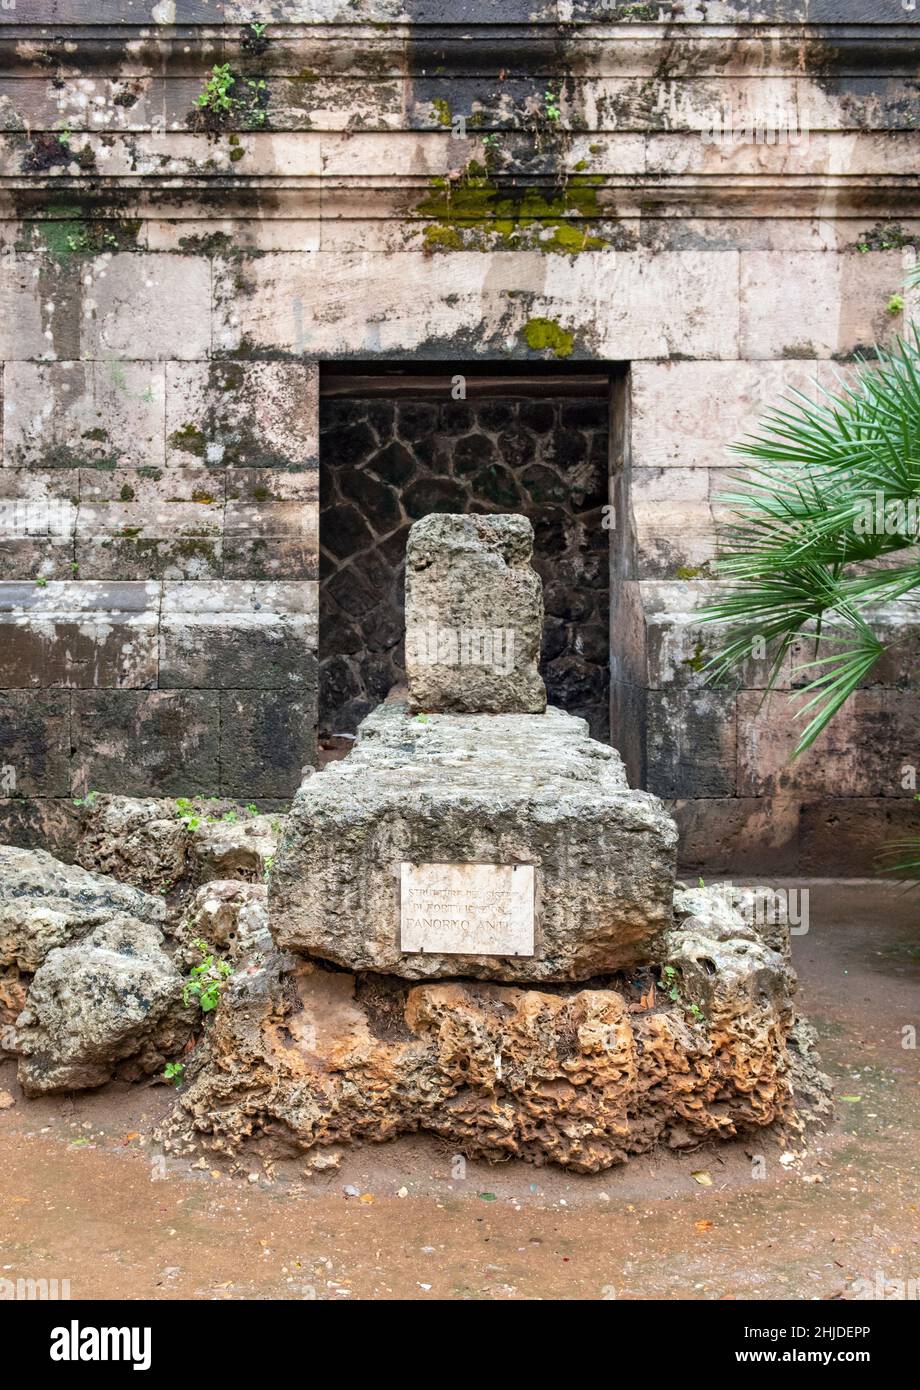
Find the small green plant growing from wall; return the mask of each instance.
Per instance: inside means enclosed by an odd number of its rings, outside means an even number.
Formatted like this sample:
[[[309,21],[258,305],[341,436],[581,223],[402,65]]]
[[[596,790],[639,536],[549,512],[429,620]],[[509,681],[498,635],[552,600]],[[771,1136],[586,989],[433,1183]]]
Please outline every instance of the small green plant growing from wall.
[[[185,1068],[184,1063],[180,1062],[167,1062],[162,1074],[164,1080],[171,1082],[176,1086],[180,1085],[182,1081]]]
[[[682,1003],[685,1010],[697,1023],[702,1022],[705,1017],[701,1008],[696,1002],[688,1003],[682,1000],[680,988],[680,976],[678,970],[673,965],[665,965],[662,969],[662,988],[668,999],[675,1003]]]
[[[544,91],[543,98],[543,111],[546,120],[552,123],[558,122],[561,118],[562,113],[559,103],[559,92],[550,87]]]
[[[197,811],[193,802],[188,798],[177,798],[176,803],[176,815],[186,829],[192,832],[196,831],[202,823],[203,818]]]
[[[236,78],[229,63],[214,65],[203,90],[195,101],[198,106],[215,114],[232,113],[235,102],[231,94],[236,82]]]
[[[201,806],[202,799],[197,800],[186,797],[180,797],[175,800],[175,814],[187,830],[194,833],[202,824],[236,824],[240,818],[238,811],[232,808],[220,814],[205,814]],[[259,815],[258,808],[254,803],[249,803],[244,809],[251,815]],[[207,797],[208,802],[219,802],[219,797]]]
[[[95,250],[90,233],[85,229],[81,228],[78,232],[66,234],[66,245],[68,250],[75,253]],[[101,236],[102,248],[111,250],[119,247],[118,238],[111,232],[103,232]]]
[[[215,65],[195,103],[207,124],[214,128],[220,128],[234,121],[253,129],[265,127],[268,117],[267,109],[268,89],[265,79],[243,77],[235,72],[229,63]]]
[[[223,988],[232,971],[228,962],[215,959],[213,952],[205,941],[199,938],[191,944],[200,952],[201,961],[192,967],[183,987],[183,1003],[187,1005],[193,1000],[197,1002],[202,1013],[207,1014],[215,1010],[219,1002]]]
[[[677,969],[670,965],[665,965],[662,970],[662,984],[667,997],[674,1002],[678,1002],[680,998]]]
[[[265,52],[269,46],[269,39],[266,32],[268,25],[264,22],[251,21],[241,29],[241,49],[250,56],[258,56]]]

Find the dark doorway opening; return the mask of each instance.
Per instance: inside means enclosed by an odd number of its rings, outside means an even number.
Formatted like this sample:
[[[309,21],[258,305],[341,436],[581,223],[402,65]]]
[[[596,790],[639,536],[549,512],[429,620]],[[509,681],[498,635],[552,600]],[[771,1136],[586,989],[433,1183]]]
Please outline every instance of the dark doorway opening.
[[[352,734],[360,720],[404,679],[403,632],[404,554],[410,523],[431,512],[521,512],[531,519],[535,533],[534,564],[544,582],[546,617],[541,665],[550,703],[587,719],[594,736],[609,742],[610,632],[610,535],[603,512],[608,503],[611,371],[544,364],[516,372],[503,365],[401,366],[382,370],[377,365],[323,367],[320,415],[320,738]]]

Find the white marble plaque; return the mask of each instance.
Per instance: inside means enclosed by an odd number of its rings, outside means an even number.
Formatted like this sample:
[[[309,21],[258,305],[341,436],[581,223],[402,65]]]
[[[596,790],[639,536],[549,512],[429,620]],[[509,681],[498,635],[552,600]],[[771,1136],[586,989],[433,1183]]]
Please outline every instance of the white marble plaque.
[[[508,956],[532,956],[534,952],[534,869],[532,865],[497,865],[474,863],[401,864],[400,943],[402,953],[417,953]]]

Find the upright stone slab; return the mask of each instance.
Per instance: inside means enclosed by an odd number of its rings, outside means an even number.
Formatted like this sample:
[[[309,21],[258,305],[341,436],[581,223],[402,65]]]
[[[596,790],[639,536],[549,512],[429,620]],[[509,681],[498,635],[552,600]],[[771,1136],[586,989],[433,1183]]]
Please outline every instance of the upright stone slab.
[[[545,686],[538,672],[543,623],[542,584],[530,563],[533,549],[533,530],[528,518],[516,515],[455,515],[434,513],[415,523],[409,534],[406,558],[406,658],[410,710],[427,712],[540,713],[546,708]]]

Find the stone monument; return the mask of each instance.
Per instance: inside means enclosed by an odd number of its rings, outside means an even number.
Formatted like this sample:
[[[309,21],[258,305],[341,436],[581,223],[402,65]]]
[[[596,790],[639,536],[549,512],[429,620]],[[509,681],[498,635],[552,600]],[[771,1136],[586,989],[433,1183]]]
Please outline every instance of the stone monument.
[[[537,669],[543,614],[541,583],[530,563],[533,533],[529,521],[519,516],[472,517],[434,514],[415,524],[407,548],[406,627],[412,653],[407,659],[408,700],[388,700],[362,723],[353,754],[303,785],[271,881],[274,937],[283,947],[351,969],[372,970],[414,979],[461,977],[525,982],[582,980],[653,958],[671,917],[677,835],[673,822],[658,798],[629,788],[617,752],[590,739],[585,721],[545,707],[545,691]]]
[[[676,827],[657,797],[629,788],[618,752],[589,738],[586,722],[548,707],[537,666],[543,617],[541,583],[531,564],[533,529],[524,517],[436,515],[415,523],[407,547],[406,612],[408,695],[393,695],[363,722],[350,756],[305,780],[295,799],[269,883],[269,931],[264,959],[235,975],[180,1100],[172,1137],[180,1144],[194,1137],[221,1149],[253,1136],[272,1146],[316,1153],[346,1143],[426,1128],[466,1153],[554,1162],[592,1172],[664,1141],[676,1147],[782,1120],[796,1126],[806,1092],[822,1103],[822,1081],[810,1062],[807,1032],[795,1021],[786,927],[758,923],[739,897],[675,884]]]

